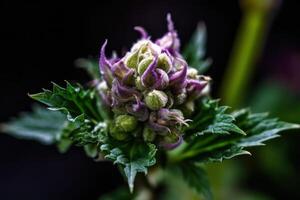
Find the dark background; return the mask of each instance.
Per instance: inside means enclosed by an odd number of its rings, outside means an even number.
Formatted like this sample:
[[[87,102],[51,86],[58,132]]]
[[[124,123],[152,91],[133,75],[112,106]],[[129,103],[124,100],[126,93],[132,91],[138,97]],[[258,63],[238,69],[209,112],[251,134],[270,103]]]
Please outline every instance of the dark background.
[[[208,74],[214,78],[214,88],[218,88],[225,66],[226,66],[237,28],[241,18],[241,13],[238,1],[210,1],[206,0],[190,1],[186,0],[181,2],[169,1],[159,2],[149,1],[145,2],[137,1],[118,3],[100,3],[96,4],[84,2],[80,4],[71,3],[67,4],[57,3],[18,3],[10,1],[0,3],[0,46],[1,50],[0,69],[0,121],[6,121],[23,110],[30,110],[31,101],[26,94],[40,91],[40,88],[50,88],[50,81],[61,83],[65,80],[77,80],[83,83],[88,80],[87,75],[79,69],[74,68],[74,60],[79,57],[98,56],[100,46],[107,37],[109,42],[107,52],[116,49],[119,53],[123,47],[128,47],[137,40],[138,34],[132,30],[135,25],[140,25],[145,27],[153,38],[161,37],[166,31],[166,13],[171,13],[183,45],[188,40],[199,21],[205,22],[208,31],[207,50],[207,55],[213,59],[214,63]],[[110,191],[124,182],[112,163],[97,163],[86,157],[79,148],[74,148],[66,154],[59,154],[54,147],[43,146],[35,142],[18,140],[9,136],[0,134],[0,199],[6,200],[25,199],[35,200],[46,199],[56,200],[65,199],[95,199],[104,193]],[[288,45],[298,50],[300,46],[300,21],[299,6],[297,1],[284,1],[270,31],[263,54],[265,57],[278,53],[282,46]],[[246,183],[245,187],[255,190],[262,190],[275,199],[286,199],[299,197],[299,194],[284,190],[276,190],[276,186],[271,181],[263,179],[259,173]],[[259,64],[256,73],[261,72],[258,78],[264,78],[269,75],[263,64]],[[256,177],[259,183],[255,182]]]

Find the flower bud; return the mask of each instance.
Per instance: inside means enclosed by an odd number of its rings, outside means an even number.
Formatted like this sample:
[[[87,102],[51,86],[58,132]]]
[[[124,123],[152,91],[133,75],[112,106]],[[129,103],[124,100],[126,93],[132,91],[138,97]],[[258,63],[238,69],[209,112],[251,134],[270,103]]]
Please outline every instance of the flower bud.
[[[167,74],[164,70],[160,69],[156,69],[156,73],[157,77],[155,82],[153,86],[152,87],[152,88],[162,90],[166,88],[169,84],[169,78]]]
[[[143,85],[141,79],[141,77],[137,76],[139,77],[136,77],[135,81],[135,85],[138,90],[143,91],[146,89]]]
[[[128,67],[131,68],[136,69],[138,63],[138,59],[139,51],[137,50],[132,53],[128,53],[128,55],[125,62]]]
[[[179,146],[183,141],[183,139],[181,135],[173,132],[172,132],[166,136],[164,136],[162,141],[160,142],[160,146],[161,146],[166,149],[169,150],[171,150]]]
[[[187,72],[187,74],[188,78],[195,79],[197,79],[198,73],[198,71],[194,68],[189,68]]]
[[[172,65],[172,63],[170,57],[166,55],[168,54],[165,53],[163,53],[158,56],[158,60],[157,67],[163,70],[167,73],[169,73],[171,69]]]
[[[143,59],[138,65],[138,74],[141,75],[143,74],[152,62],[153,62],[154,58],[153,56],[149,56],[149,57]]]
[[[154,131],[146,126],[143,130],[143,138],[145,142],[153,142],[155,139],[156,135]]]
[[[161,108],[165,107],[168,101],[168,96],[162,91],[157,90],[153,90],[147,94],[145,98],[145,102],[148,108],[150,108],[152,110],[159,110]]]
[[[110,132],[109,132],[112,137],[117,140],[121,141],[127,139],[129,135],[127,134],[129,133],[122,132],[119,130],[114,126],[113,125],[110,129]]]
[[[120,115],[115,118],[115,124],[116,128],[120,130],[122,132],[130,132],[134,130],[137,126],[137,121],[135,117],[128,115]]]

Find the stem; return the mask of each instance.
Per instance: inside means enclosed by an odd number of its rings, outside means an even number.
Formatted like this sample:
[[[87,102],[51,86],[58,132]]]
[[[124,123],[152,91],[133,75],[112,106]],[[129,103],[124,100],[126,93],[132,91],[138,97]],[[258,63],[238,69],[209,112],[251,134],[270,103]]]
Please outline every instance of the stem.
[[[266,33],[271,21],[273,12],[277,8],[279,4],[278,0],[242,0],[241,2],[245,12],[245,14],[240,25],[236,40],[233,47],[227,70],[225,73],[223,82],[222,87],[220,92],[224,102],[223,103],[230,106],[235,107],[233,108],[239,107],[248,90],[247,86],[248,86],[253,74],[255,62],[257,61],[258,57],[261,53],[263,46]]]
[[[174,164],[175,163],[180,162],[187,159],[192,158],[195,156],[199,155],[198,154],[207,152],[212,151],[217,149],[228,145],[234,142],[237,139],[233,139],[231,140],[222,142],[214,144],[210,146],[205,147],[197,149],[196,149],[193,151],[187,151],[189,152],[179,154],[179,156],[174,156],[170,157],[170,163]]]

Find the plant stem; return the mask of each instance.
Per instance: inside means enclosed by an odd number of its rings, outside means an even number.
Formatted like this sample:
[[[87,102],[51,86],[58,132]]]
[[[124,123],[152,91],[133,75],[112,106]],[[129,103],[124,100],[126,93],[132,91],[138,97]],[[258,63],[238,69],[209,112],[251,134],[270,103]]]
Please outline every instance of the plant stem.
[[[240,25],[236,40],[233,46],[233,48],[227,69],[224,76],[223,82],[220,93],[224,104],[228,105],[235,108],[239,107],[246,95],[248,90],[249,81],[251,80],[254,69],[255,62],[257,61],[258,57],[261,53],[263,46],[267,30],[270,24],[271,20],[273,16],[273,11],[277,8],[279,4],[279,0],[242,0],[241,2],[244,9],[245,14]]]

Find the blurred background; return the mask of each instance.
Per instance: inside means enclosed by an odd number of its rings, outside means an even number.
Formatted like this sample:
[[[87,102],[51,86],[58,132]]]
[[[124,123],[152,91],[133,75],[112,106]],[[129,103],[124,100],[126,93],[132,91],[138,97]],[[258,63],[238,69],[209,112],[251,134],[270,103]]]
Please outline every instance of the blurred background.
[[[246,3],[241,7],[240,0],[225,1],[203,0],[187,1],[137,1],[102,3],[50,3],[46,2],[36,3],[18,3],[11,1],[0,1],[0,34],[1,61],[0,78],[1,104],[0,121],[6,121],[15,116],[21,111],[29,111],[32,103],[26,94],[38,92],[42,88],[50,88],[50,80],[61,84],[65,80],[77,80],[82,83],[88,81],[88,76],[82,71],[74,67],[74,60],[81,57],[90,57],[97,58],[100,46],[107,37],[109,42],[107,52],[114,50],[120,53],[122,48],[129,47],[139,36],[132,28],[137,25],[145,27],[153,38],[158,38],[166,32],[166,13],[171,13],[183,45],[187,42],[195,29],[198,22],[204,22],[208,32],[206,55],[214,60],[206,74],[214,78],[212,97],[224,97],[224,102],[235,108],[246,105],[257,111],[270,111],[272,116],[277,116],[284,120],[300,124],[300,23],[299,2],[290,0],[269,4],[272,7],[261,7]],[[121,176],[111,163],[97,163],[88,158],[80,148],[73,148],[65,154],[61,154],[52,146],[43,146],[36,142],[19,140],[0,133],[0,198],[4,200],[28,199],[32,200],[89,199],[96,199],[103,194],[111,191],[124,183]],[[239,157],[231,161],[209,166],[209,173],[216,199],[268,200],[273,199],[300,199],[300,152],[298,143],[300,134],[289,134],[268,143],[267,148],[256,148],[251,156]],[[257,44],[253,48],[250,44]],[[244,68],[238,71],[239,66]],[[241,80],[236,77],[245,77]]]

